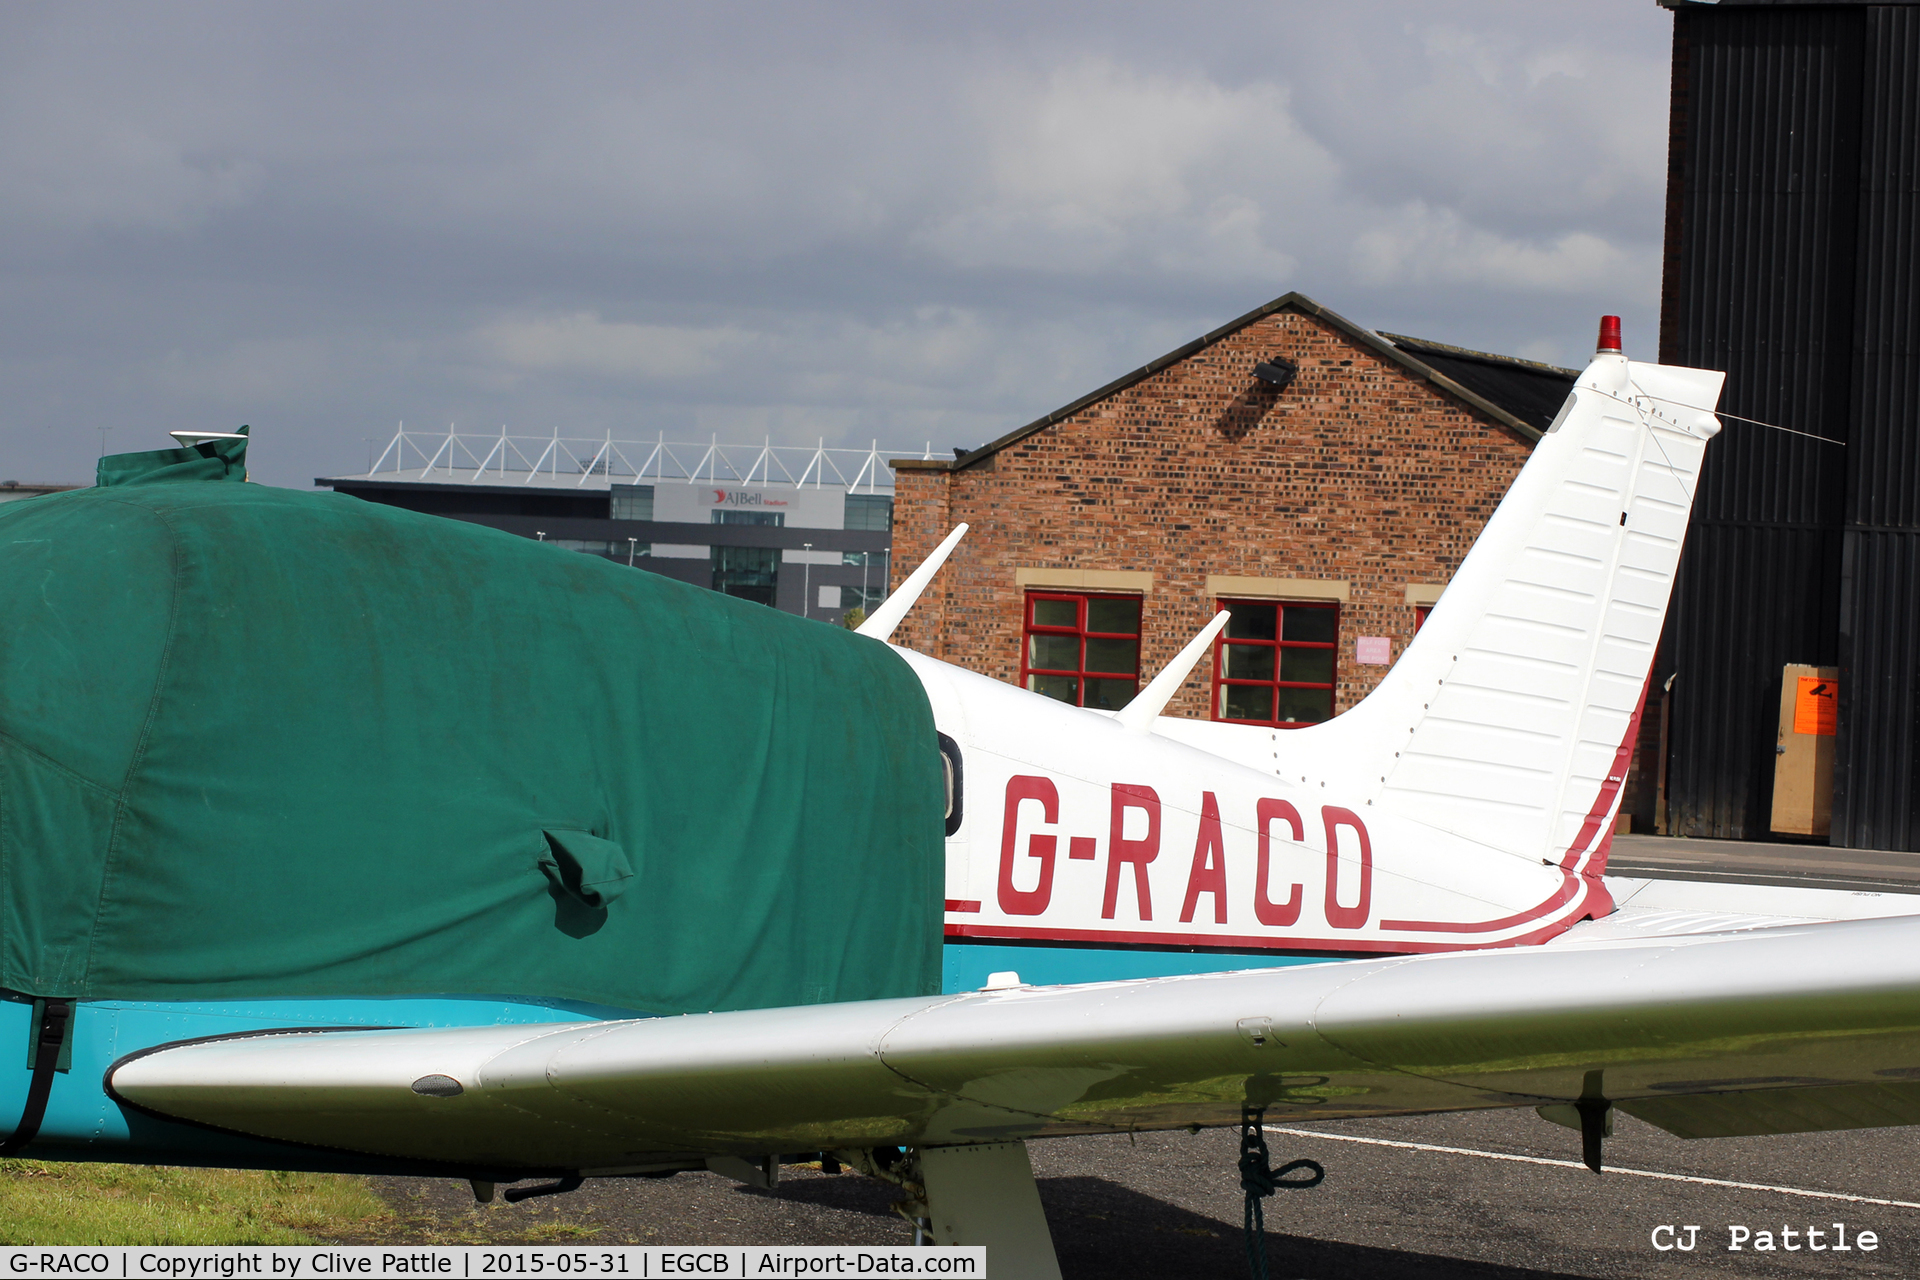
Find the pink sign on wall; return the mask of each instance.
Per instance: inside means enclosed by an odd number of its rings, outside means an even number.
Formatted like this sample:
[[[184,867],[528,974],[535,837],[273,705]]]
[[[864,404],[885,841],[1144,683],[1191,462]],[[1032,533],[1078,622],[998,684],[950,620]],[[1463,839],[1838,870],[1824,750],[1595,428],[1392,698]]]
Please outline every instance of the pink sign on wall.
[[[1356,639],[1356,660],[1360,665],[1390,665],[1392,660],[1390,639],[1386,637],[1377,637],[1363,636]]]

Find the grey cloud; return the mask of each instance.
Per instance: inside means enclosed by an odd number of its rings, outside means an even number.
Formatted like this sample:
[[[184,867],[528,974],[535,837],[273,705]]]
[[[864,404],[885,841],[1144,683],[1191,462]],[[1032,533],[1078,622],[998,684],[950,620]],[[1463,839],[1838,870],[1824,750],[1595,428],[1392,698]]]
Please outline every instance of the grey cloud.
[[[286,484],[364,464],[364,441],[404,419],[689,435],[706,430],[968,446],[1027,419],[1268,298],[1298,287],[1365,324],[1566,361],[1579,360],[1600,310],[1626,313],[1633,349],[1651,355],[1662,198],[1668,17],[1656,8],[1463,3],[1426,12],[1400,4],[1158,6],[402,5],[14,7],[0,17],[0,473],[82,479],[108,425],[110,448],[149,447],[167,427],[253,421],[262,476]]]

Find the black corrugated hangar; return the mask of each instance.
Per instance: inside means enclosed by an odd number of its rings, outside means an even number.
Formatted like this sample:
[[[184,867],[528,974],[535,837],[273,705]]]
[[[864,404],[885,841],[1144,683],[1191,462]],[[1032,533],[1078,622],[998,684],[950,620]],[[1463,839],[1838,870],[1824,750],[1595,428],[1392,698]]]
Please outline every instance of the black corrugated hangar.
[[[1825,438],[1833,444],[1733,420],[1709,451],[1649,703],[1641,760],[1665,724],[1664,785],[1639,790],[1635,823],[1679,835],[1768,840],[1784,664],[1839,668],[1838,720],[1833,751],[1830,844],[1901,851],[1920,848],[1920,357],[1920,3],[1659,0],[1674,17],[1672,100],[1660,360],[1727,371],[1722,411]]]

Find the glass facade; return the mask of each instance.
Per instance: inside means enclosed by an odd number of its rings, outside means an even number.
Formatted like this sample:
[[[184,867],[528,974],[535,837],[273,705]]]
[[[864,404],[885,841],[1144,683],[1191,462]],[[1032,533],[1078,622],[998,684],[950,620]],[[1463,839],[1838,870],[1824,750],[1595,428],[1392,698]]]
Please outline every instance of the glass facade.
[[[840,607],[843,611],[859,607],[870,614],[885,597],[887,593],[883,587],[877,586],[873,587],[847,586],[840,587]]]
[[[769,605],[775,604],[781,552],[777,549],[748,547],[711,547],[712,589],[729,595]]]
[[[1337,667],[1338,605],[1282,603],[1269,601],[1221,600],[1219,605],[1233,615],[1214,648],[1214,719],[1292,728],[1332,718]]]
[[[890,567],[890,551],[848,551],[842,553],[841,563],[845,567],[857,567],[861,569],[861,582],[858,587],[846,586],[842,589],[842,610],[858,607],[870,612],[887,596]]]
[[[1034,591],[1027,596],[1025,633],[1023,637],[1021,684],[1029,690],[1073,705],[1119,711],[1138,691],[1141,598],[1134,596],[1104,596]]]
[[[544,540],[547,544],[567,550],[604,557],[623,563],[627,563],[651,556],[652,544],[635,540],[593,540],[550,538]]]
[[[892,528],[893,497],[884,495],[848,493],[845,499],[844,528],[849,530],[888,531]]]
[[[610,488],[610,518],[617,520],[641,520],[650,521],[654,519],[654,486],[614,484]]]
[[[718,525],[732,525],[774,527],[783,527],[785,523],[785,513],[760,511],[734,510],[716,508],[711,511],[711,523]]]

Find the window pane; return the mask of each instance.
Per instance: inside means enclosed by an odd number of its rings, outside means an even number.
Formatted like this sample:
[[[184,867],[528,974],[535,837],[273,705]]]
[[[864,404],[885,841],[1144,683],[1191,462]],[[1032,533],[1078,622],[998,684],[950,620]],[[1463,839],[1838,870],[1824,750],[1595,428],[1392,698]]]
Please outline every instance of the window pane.
[[[1031,674],[1028,677],[1028,687],[1030,691],[1071,704],[1078,704],[1077,692],[1078,682],[1075,677]]]
[[[776,594],[780,552],[774,549],[730,547],[714,547],[710,550],[714,589],[728,595],[772,605]]]
[[[1263,645],[1228,645],[1223,646],[1224,669],[1223,674],[1224,678],[1270,680],[1274,679],[1274,648]]]
[[[1269,721],[1273,720],[1273,688],[1269,686],[1223,686],[1224,717],[1230,719]]]
[[[1089,638],[1086,642],[1086,660],[1085,669],[1090,672],[1122,673],[1132,676],[1138,671],[1138,641],[1132,640]]]
[[[1227,626],[1226,635],[1230,638],[1272,640],[1276,638],[1276,606],[1233,602],[1226,605],[1232,616]]]
[[[711,509],[711,524],[783,527],[785,516],[783,512],[752,511],[720,509]]]
[[[1078,601],[1069,599],[1048,599],[1042,598],[1033,600],[1033,624],[1039,626],[1077,627],[1078,623]]]
[[[844,527],[849,530],[885,531],[891,527],[893,498],[882,495],[848,494],[845,499],[844,518]]]
[[[1284,615],[1284,639],[1290,641],[1303,641],[1332,643],[1336,638],[1336,610],[1328,608],[1302,607],[1296,606],[1286,608]]]
[[[1086,629],[1090,632],[1116,633],[1131,635],[1139,634],[1141,604],[1139,600],[1119,599],[1089,599],[1088,604],[1088,619]],[[1104,670],[1112,670],[1117,668],[1100,668]]]
[[[1080,669],[1080,642],[1077,636],[1034,634],[1029,637],[1029,667],[1055,670],[1076,671]]]
[[[1335,649],[1324,649],[1286,648],[1281,650],[1281,680],[1293,682],[1331,683],[1333,679]]]
[[[1309,723],[1318,723],[1331,718],[1332,690],[1321,690],[1284,688],[1279,690],[1280,700],[1280,718],[1282,722]]]
[[[1105,710],[1120,710],[1131,700],[1137,691],[1137,682],[1133,680],[1101,679],[1087,679],[1086,684],[1086,695],[1085,706]]]
[[[617,520],[653,520],[654,487],[650,485],[633,485],[613,484],[610,489],[610,518]]]

